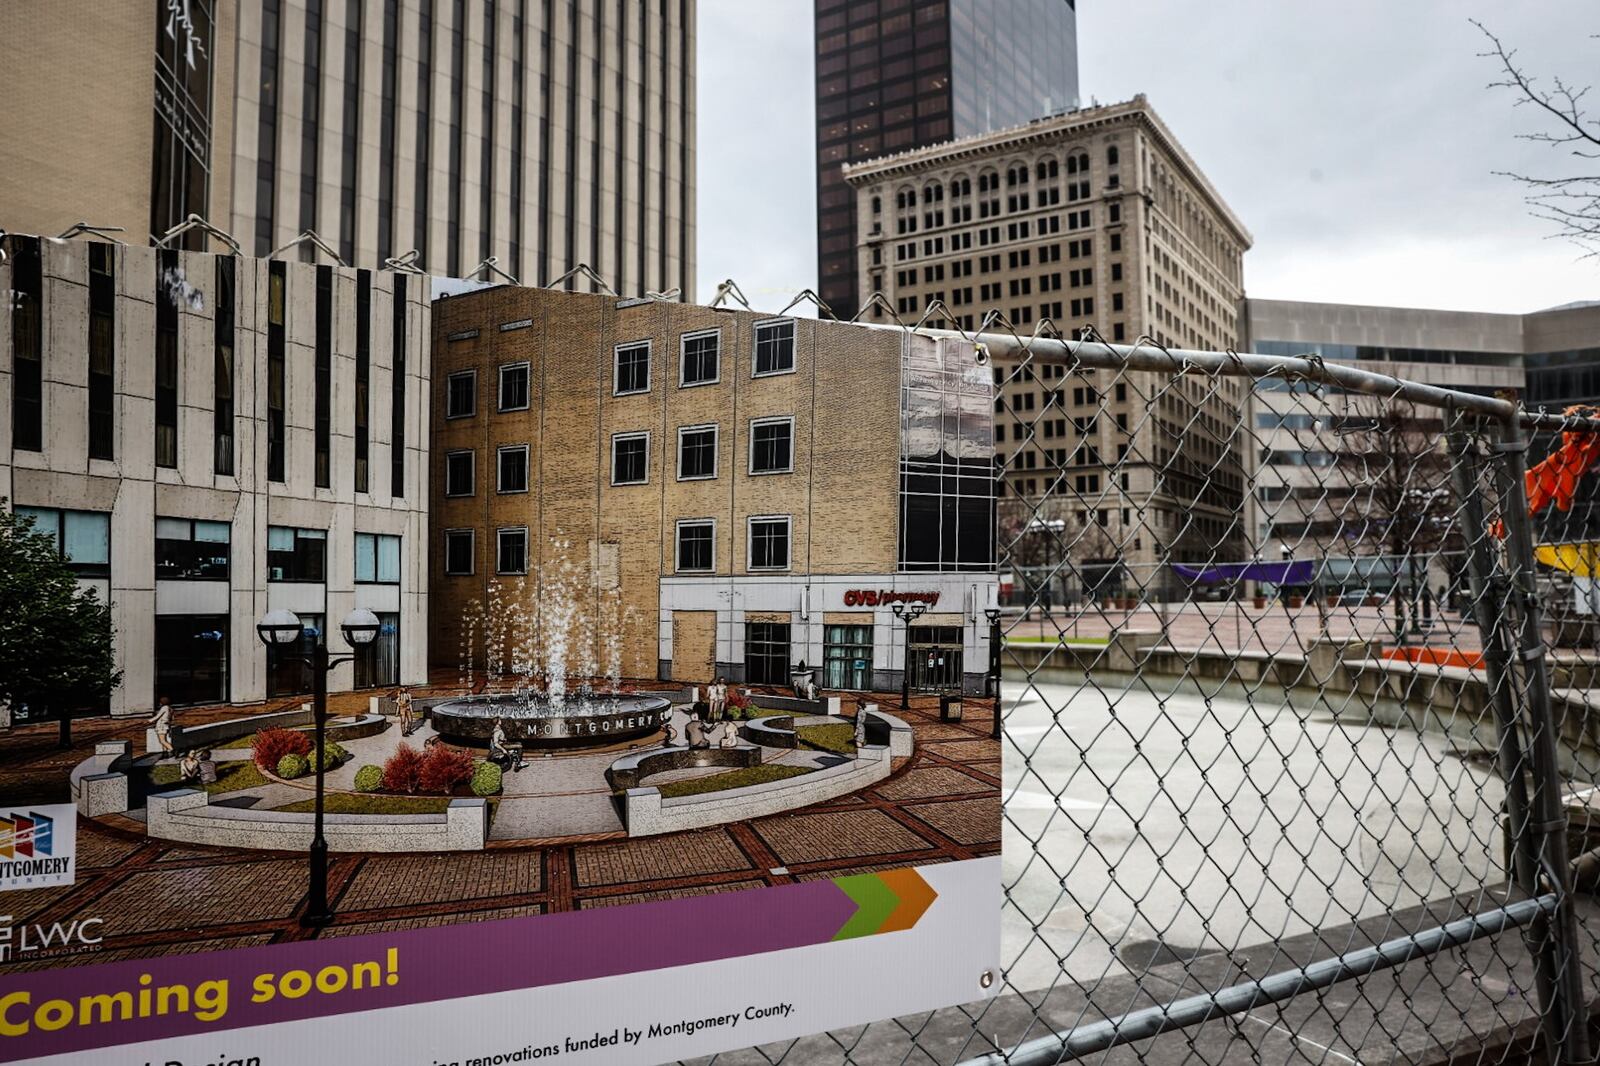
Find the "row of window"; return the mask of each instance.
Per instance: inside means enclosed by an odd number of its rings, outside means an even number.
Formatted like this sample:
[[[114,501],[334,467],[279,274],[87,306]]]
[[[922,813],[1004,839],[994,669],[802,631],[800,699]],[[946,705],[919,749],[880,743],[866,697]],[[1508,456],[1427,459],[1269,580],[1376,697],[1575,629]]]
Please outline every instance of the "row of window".
[[[746,558],[748,571],[787,571],[791,565],[792,517],[787,515],[751,516],[747,521]],[[716,519],[681,519],[676,523],[674,568],[677,573],[709,573],[715,571]],[[529,530],[521,526],[500,528],[495,531],[495,573],[499,575],[525,575],[528,571]],[[476,530],[469,528],[447,529],[444,534],[445,574],[451,576],[471,576],[477,572]]]
[[[795,322],[788,319],[756,324],[751,376],[760,377],[792,373],[795,369]],[[720,330],[714,329],[684,334],[680,339],[679,388],[716,384],[721,380]],[[652,342],[645,340],[615,345],[613,361],[612,396],[648,393],[651,387]],[[501,412],[526,411],[530,405],[530,363],[520,362],[499,366],[497,409]],[[448,374],[446,388],[446,417],[454,419],[472,417],[477,413],[477,369],[469,369]]]
[[[793,473],[794,467],[794,420],[792,415],[751,419],[748,473],[753,476]],[[706,424],[678,428],[677,475],[678,481],[709,480],[719,477],[720,425]],[[610,483],[614,486],[648,485],[650,464],[650,431],[616,433],[611,437]],[[530,445],[505,445],[496,449],[496,492],[500,494],[524,493],[530,490]],[[445,496],[467,498],[476,494],[476,452],[469,448],[445,453]]]
[[[157,516],[154,534],[155,576],[157,580],[229,580],[231,573],[231,525],[226,522]],[[80,578],[109,577],[110,573],[110,517],[108,513],[16,506],[15,515],[31,522],[34,531],[51,537],[60,556]],[[267,533],[267,580],[273,582],[325,582],[327,531],[269,525]],[[357,532],[354,536],[354,580],[361,584],[399,584],[401,543],[400,536]]]

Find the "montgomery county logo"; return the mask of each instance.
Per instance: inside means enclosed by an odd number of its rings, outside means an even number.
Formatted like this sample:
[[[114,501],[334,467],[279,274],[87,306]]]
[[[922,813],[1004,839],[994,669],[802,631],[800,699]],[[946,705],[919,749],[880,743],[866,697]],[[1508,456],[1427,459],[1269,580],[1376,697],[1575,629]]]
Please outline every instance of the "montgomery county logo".
[[[71,804],[56,804],[21,810],[0,810],[0,891],[70,885],[75,880],[76,810]]]

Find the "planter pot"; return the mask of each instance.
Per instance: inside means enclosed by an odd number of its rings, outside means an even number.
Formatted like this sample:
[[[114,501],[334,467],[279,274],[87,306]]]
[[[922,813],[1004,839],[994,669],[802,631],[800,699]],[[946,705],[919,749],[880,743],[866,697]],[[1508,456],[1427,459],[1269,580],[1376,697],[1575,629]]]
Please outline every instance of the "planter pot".
[[[1376,596],[1370,596],[1365,600],[1365,605],[1369,607],[1379,607],[1382,601],[1380,597]]]
[[[1292,609],[1297,609],[1303,606],[1303,597],[1299,596],[1292,596],[1288,598],[1288,606]]]
[[[1330,595],[1325,598],[1327,607],[1337,607],[1339,603],[1339,597],[1335,595]]]
[[[1266,598],[1263,596],[1256,596],[1253,600],[1253,606],[1257,609],[1264,609],[1266,604]]]

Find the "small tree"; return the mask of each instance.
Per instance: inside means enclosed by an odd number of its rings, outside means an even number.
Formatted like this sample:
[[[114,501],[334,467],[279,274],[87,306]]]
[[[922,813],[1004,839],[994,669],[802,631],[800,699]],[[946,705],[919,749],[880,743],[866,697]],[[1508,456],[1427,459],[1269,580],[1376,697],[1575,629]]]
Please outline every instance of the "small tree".
[[[59,720],[62,748],[71,746],[71,717],[102,707],[123,676],[113,663],[111,611],[94,590],[81,587],[49,536],[33,530],[31,522],[17,517],[0,498],[0,602],[6,606],[0,613],[0,701],[14,708],[26,708],[30,715]]]

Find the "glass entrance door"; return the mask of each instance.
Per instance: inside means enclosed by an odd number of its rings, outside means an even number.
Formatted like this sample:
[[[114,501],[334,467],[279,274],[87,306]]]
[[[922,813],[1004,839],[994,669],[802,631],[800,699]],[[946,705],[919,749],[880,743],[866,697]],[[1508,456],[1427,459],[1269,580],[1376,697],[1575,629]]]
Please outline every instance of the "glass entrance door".
[[[910,632],[910,686],[914,691],[929,692],[961,688],[963,673],[963,629],[959,626],[912,626]]]
[[[825,629],[825,661],[823,688],[839,690],[868,690],[871,686],[873,647],[873,627],[869,625],[827,625]]]

